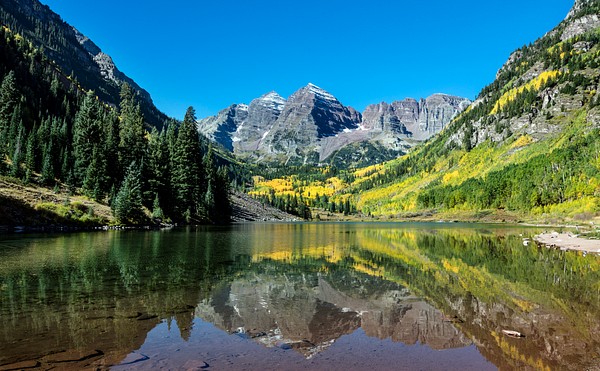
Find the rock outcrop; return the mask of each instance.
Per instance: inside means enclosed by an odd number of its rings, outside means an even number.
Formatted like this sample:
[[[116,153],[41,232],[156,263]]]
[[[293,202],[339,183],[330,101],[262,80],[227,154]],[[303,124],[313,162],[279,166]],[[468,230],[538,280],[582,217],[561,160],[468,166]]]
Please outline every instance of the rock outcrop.
[[[383,102],[379,104],[368,106],[363,115],[363,127],[370,130],[378,130],[421,141],[425,140],[438,133],[459,113],[463,111],[471,103],[468,99],[442,94],[435,94],[427,98],[417,101],[411,98],[400,101],[396,101],[389,104]]]

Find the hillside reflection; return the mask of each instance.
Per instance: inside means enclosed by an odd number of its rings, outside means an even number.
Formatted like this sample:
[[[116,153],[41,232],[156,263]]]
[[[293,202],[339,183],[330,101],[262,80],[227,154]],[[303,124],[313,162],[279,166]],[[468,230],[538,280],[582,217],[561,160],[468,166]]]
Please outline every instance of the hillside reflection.
[[[600,355],[600,258],[523,245],[522,240],[536,230],[520,228],[386,224],[261,224],[155,232],[118,232],[44,236],[3,236],[0,243],[0,366],[39,367],[108,367],[119,364],[148,340],[146,335],[162,321],[173,322],[182,340],[191,339],[196,318],[215,324],[218,328],[267,347],[292,350],[307,358],[329,351],[336,340],[361,328],[367,336],[408,344],[424,344],[433,349],[454,349],[474,344],[489,361],[502,368],[580,369],[598,367]],[[520,331],[527,337],[515,340],[502,334],[505,329]]]

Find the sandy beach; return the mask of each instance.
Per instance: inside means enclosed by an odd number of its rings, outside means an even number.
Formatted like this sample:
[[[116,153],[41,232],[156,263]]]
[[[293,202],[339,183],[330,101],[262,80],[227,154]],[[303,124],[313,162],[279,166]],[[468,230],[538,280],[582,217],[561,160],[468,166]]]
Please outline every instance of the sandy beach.
[[[594,240],[583,238],[575,234],[567,233],[550,232],[548,233],[543,233],[533,238],[538,242],[544,244],[549,247],[555,247],[563,250],[585,251],[584,252],[600,254],[600,240]]]

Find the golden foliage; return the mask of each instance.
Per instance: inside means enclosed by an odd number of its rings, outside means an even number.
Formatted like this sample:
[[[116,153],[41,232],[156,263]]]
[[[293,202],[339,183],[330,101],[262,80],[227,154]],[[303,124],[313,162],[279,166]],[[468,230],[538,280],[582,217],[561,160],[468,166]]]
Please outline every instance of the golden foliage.
[[[529,135],[527,134],[519,137],[510,147],[514,149],[524,147],[534,142],[533,138]]]
[[[525,84],[519,87],[514,88],[508,91],[501,96],[496,103],[490,113],[490,115],[496,114],[505,106],[512,101],[514,101],[518,95],[522,93],[526,90],[530,90],[533,89],[537,91],[545,84],[550,80],[556,79],[560,74],[560,72],[554,70],[552,71],[545,71]]]

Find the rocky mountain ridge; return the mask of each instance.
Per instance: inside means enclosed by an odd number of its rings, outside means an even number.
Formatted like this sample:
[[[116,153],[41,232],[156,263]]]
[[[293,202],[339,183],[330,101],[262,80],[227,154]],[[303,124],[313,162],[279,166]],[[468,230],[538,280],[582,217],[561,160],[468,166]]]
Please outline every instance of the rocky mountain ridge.
[[[110,56],[106,54],[91,40],[75,28],[64,21],[46,5],[42,4],[37,0],[3,0],[0,4],[0,24],[24,36],[36,46],[41,48],[49,59],[53,60],[65,74],[71,74],[83,90],[93,90],[100,99],[111,105],[118,105],[121,84],[125,82],[132,86],[139,98],[141,108],[147,123],[151,126],[161,127],[168,117],[156,108],[149,93],[138,85],[135,81],[119,70]]]
[[[467,99],[443,94],[435,94],[425,99],[416,100],[411,98],[389,104],[384,102],[368,106],[362,114],[351,107],[344,106],[334,95],[315,85],[310,83],[285,99],[274,91],[252,101],[249,105],[235,104],[221,111],[217,115],[199,120],[198,126],[201,133],[212,140],[219,143],[240,157],[262,162],[314,164],[335,161],[353,165],[363,165],[396,157],[415,145],[438,133],[458,114],[468,107],[471,102]]]

